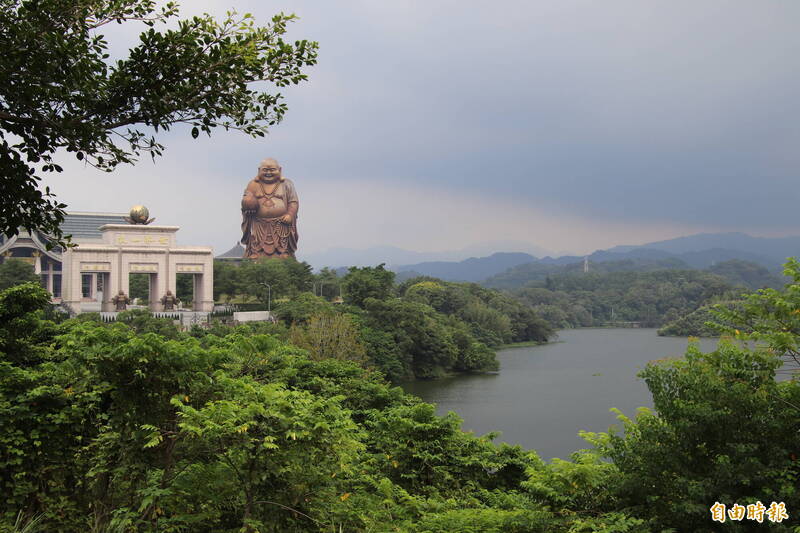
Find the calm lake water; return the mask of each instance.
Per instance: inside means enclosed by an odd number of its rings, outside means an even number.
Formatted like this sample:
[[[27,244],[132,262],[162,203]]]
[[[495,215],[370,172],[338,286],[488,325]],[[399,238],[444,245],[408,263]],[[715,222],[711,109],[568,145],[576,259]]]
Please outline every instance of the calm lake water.
[[[575,450],[588,447],[587,443],[577,436],[579,430],[606,431],[609,426],[618,422],[609,409],[615,406],[628,416],[635,415],[637,406],[652,407],[651,398],[644,382],[635,375],[648,361],[668,356],[681,356],[686,350],[687,338],[658,337],[655,329],[577,329],[560,331],[558,342],[542,346],[511,348],[497,352],[500,368],[498,373],[455,377],[439,380],[402,384],[405,390],[437,405],[439,415],[454,410],[464,421],[462,428],[480,435],[492,431],[502,432],[496,442],[505,442],[536,450],[543,459],[555,457],[567,458]],[[702,339],[699,344],[704,351],[714,350],[717,340]]]

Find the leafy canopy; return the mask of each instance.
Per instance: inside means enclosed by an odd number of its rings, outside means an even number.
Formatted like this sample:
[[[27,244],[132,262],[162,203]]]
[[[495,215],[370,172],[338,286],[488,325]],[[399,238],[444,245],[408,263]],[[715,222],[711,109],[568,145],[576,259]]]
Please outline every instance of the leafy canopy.
[[[39,282],[39,277],[34,272],[33,266],[21,259],[9,258],[0,264],[0,291],[27,282]]]
[[[367,298],[375,298],[379,300],[384,300],[390,297],[393,293],[395,273],[384,268],[384,263],[374,267],[350,267],[348,274],[343,278],[342,285],[345,302],[359,307],[363,307]]]
[[[229,12],[221,22],[208,15],[177,21],[176,28],[157,31],[154,25],[178,18],[178,5],[171,1],[160,7],[155,0],[0,0],[0,47],[4,55],[0,67],[0,232],[15,236],[19,227],[42,230],[61,240],[60,226],[66,205],[58,202],[49,188],[37,188],[43,172],[61,172],[56,160],[62,148],[95,167],[109,172],[121,163],[133,163],[142,153],[159,156],[164,148],[154,137],[159,130],[168,130],[175,124],[190,124],[193,138],[216,127],[239,130],[251,136],[263,136],[269,127],[279,122],[287,109],[279,93],[266,92],[267,87],[282,87],[306,80],[303,68],[316,63],[318,44],[303,40],[290,44],[283,40],[287,25],[297,17],[280,13],[260,27],[251,15]],[[114,23],[138,23],[148,26],[127,57],[112,62],[103,30]]]
[[[716,306],[714,310],[716,321],[708,324],[721,333],[731,335],[743,341],[757,341],[765,344],[777,355],[784,359],[784,372],[797,373],[800,366],[800,261],[790,257],[784,267],[783,274],[791,280],[782,292],[768,287],[745,296],[744,301],[736,307]]]
[[[549,464],[518,447],[492,444],[493,434],[479,437],[463,432],[457,415],[436,416],[434,407],[387,385],[378,373],[345,360],[353,348],[341,345],[328,357],[292,346],[253,325],[169,333],[154,318],[131,312],[109,325],[83,317],[56,324],[42,318],[50,297],[37,283],[22,284],[0,293],[0,529],[8,532],[17,518],[41,517],[45,531],[265,531],[310,532],[320,531],[632,533],[754,531],[753,520],[713,525],[708,512],[712,502],[741,503],[784,501],[790,513],[800,506],[797,436],[800,429],[800,381],[776,379],[784,349],[797,347],[794,317],[800,315],[800,265],[791,261],[786,270],[794,280],[784,292],[762,291],[735,311],[749,329],[733,334],[759,344],[725,340],[710,354],[692,345],[682,359],[652,361],[640,374],[653,396],[654,411],[643,409],[634,420],[620,415],[624,432],[582,434],[593,447]],[[361,339],[369,357],[377,346],[400,365],[406,356],[419,359],[417,367],[433,376],[438,368],[466,368],[471,339],[466,321],[459,324],[417,297],[445,307],[442,290],[428,283],[409,292],[419,281],[385,300],[366,298],[361,313],[341,313],[354,327],[363,322]],[[796,522],[763,525],[773,531],[798,531]]]

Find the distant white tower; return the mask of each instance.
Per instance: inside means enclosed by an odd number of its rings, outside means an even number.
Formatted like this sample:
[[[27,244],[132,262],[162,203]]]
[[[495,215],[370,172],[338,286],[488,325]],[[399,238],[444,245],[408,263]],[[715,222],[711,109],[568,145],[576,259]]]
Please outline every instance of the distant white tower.
[[[584,259],[583,267],[583,271],[584,273],[588,273],[589,271],[589,267],[588,256],[585,256]]]

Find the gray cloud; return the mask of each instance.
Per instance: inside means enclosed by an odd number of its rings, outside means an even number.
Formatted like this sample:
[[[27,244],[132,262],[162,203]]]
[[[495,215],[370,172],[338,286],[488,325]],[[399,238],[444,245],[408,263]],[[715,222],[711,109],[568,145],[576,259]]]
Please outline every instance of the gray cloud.
[[[470,198],[486,201],[488,218],[509,229],[517,217],[545,212],[560,245],[542,231],[530,241],[560,249],[589,248],[590,227],[621,228],[633,223],[643,231],[618,233],[618,240],[662,238],[698,229],[741,230],[759,233],[800,232],[794,213],[798,200],[798,108],[800,32],[795,31],[800,5],[793,2],[693,1],[617,1],[559,0],[528,2],[312,2],[214,2],[187,4],[185,13],[207,10],[218,15],[230,6],[263,19],[280,10],[297,12],[302,19],[291,28],[292,37],[320,40],[320,64],[311,71],[311,82],[285,91],[290,113],[265,141],[219,132],[212,140],[192,141],[182,129],[167,135],[167,157],[154,166],[146,163],[99,182],[78,165],[69,165],[70,177],[51,180],[52,187],[75,208],[109,210],[100,200],[128,204],[124,188],[132,186],[177,225],[197,225],[195,206],[210,204],[202,195],[212,195],[218,221],[196,236],[219,247],[232,245],[236,237],[237,203],[244,185],[263,156],[276,155],[301,192],[341,182],[343,188],[329,201],[346,205],[350,186],[362,179],[375,184],[374,195],[404,186],[418,191],[433,185],[440,194],[457,193],[468,210]],[[383,229],[379,236],[385,244],[407,243],[401,225],[380,218],[386,209],[366,213],[363,226]],[[474,236],[457,228],[438,228],[424,247],[445,247],[455,239],[468,245]],[[314,249],[353,245],[345,232],[331,233],[321,242],[301,242]],[[117,195],[110,199],[89,191],[112,183]],[[391,205],[392,197],[355,195],[363,201]],[[303,204],[302,224],[314,224],[313,206]],[[328,205],[319,205],[329,224],[338,225]],[[559,220],[582,235],[559,231]],[[129,43],[131,33],[108,37]],[[352,221],[343,214],[339,226]],[[312,191],[314,202],[326,201]],[[317,235],[313,225],[304,234]]]

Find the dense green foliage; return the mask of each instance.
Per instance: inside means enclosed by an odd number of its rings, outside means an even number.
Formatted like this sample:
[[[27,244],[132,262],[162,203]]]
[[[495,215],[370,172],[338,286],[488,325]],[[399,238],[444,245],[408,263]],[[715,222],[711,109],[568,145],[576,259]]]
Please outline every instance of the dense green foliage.
[[[138,301],[145,304],[149,302],[149,274],[141,273],[133,273],[129,275],[129,295],[131,299],[138,299]]]
[[[625,434],[607,436],[601,447],[619,470],[617,493],[621,504],[634,515],[648,519],[655,529],[680,526],[679,531],[711,531],[709,508],[715,501],[745,505],[761,501],[769,506],[772,501],[785,502],[787,509],[800,509],[798,446],[797,434],[800,429],[800,383],[793,381],[777,382],[774,377],[781,360],[766,351],[753,351],[729,342],[722,342],[715,352],[703,354],[695,347],[690,347],[684,359],[651,363],[641,374],[653,396],[655,412],[641,411],[635,421],[622,417]],[[724,531],[753,531],[755,523],[726,523]]]
[[[544,281],[548,277],[569,274],[583,274],[584,265],[582,261],[563,265],[538,262],[532,262],[516,266],[485,280],[481,285],[501,289],[514,289]],[[765,267],[753,262],[735,259],[717,263],[703,270],[722,277],[732,284],[754,289],[769,287],[778,289],[785,281]],[[689,270],[693,268],[678,258],[662,258],[656,259],[632,258],[623,260],[609,261],[589,261],[589,269],[591,273],[600,274],[616,272],[652,272],[666,270]]]
[[[13,523],[36,518],[47,532],[321,532],[325,531],[631,533],[738,531],[800,531],[794,514],[800,506],[799,475],[800,381],[775,381],[781,354],[796,354],[800,333],[800,264],[786,270],[795,280],[784,292],[761,291],[737,311],[737,320],[751,325],[752,333],[733,330],[733,335],[762,342],[760,349],[728,341],[706,355],[692,345],[683,359],[654,361],[640,373],[653,395],[655,411],[642,410],[634,420],[620,415],[624,431],[584,435],[593,447],[547,465],[534,453],[462,432],[456,415],[436,416],[433,407],[388,386],[380,375],[336,353],[324,359],[286,343],[286,326],[270,324],[178,331],[172,324],[137,311],[110,325],[84,317],[55,324],[41,318],[50,297],[36,284],[19,285],[0,294],[0,492],[0,531],[12,531]],[[418,324],[439,311],[424,302],[406,300],[408,294],[442,295],[427,279],[402,288],[403,298],[365,299],[362,311],[339,314],[349,320],[371,320],[369,308]],[[791,517],[782,523],[712,522],[709,508],[715,503],[784,502]],[[446,356],[435,336],[423,341]],[[379,345],[382,330],[369,329]]]
[[[444,282],[434,278],[421,277],[407,280],[398,287],[398,292],[406,299],[426,304],[443,314],[460,319],[468,324],[472,333],[480,340],[490,346],[527,341],[546,342],[553,334],[553,328],[535,312],[517,299],[495,290],[487,289],[473,283]]]
[[[742,286],[752,289],[771,288],[776,289],[781,288],[785,282],[781,277],[769,271],[766,267],[752,262],[734,259],[711,265],[707,270],[726,279],[733,284]]]
[[[123,522],[139,528],[167,531],[188,527],[224,530],[231,521],[255,530],[267,523],[285,524],[292,517],[279,507],[263,504],[263,499],[308,510],[303,487],[314,486],[317,495],[359,445],[353,438],[354,424],[344,412],[337,397],[323,398],[301,391],[290,390],[273,380],[244,375],[249,365],[264,366],[252,360],[256,352],[278,348],[269,337],[205,337],[203,342],[186,336],[171,340],[155,333],[138,334],[120,322],[110,326],[84,321],[69,321],[53,332],[48,348],[28,342],[19,351],[27,364],[6,360],[3,375],[3,493],[8,496],[3,506],[34,509],[62,525],[48,531],[78,531],[95,523]],[[257,504],[256,491],[271,484],[275,492],[260,490]],[[32,451],[20,458],[21,449]]]
[[[333,313],[335,309],[333,304],[322,298],[309,293],[302,293],[291,299],[278,302],[274,309],[277,316],[288,326],[296,325],[301,326],[305,324],[314,316]]]
[[[101,0],[65,2],[61,0],[0,0],[0,47],[4,55],[0,67],[0,233],[15,235],[19,227],[39,230],[60,238],[65,205],[57,202],[49,189],[38,190],[39,172],[62,171],[55,154],[62,149],[98,168],[110,171],[120,164],[133,162],[143,153],[154,157],[164,150],[153,135],[176,124],[188,124],[193,138],[216,127],[240,130],[251,136],[263,136],[268,128],[280,121],[286,110],[279,94],[264,91],[305,81],[304,67],[316,63],[317,44],[302,40],[289,44],[282,38],[293,15],[278,14],[265,26],[257,27],[252,16],[232,13],[220,22],[207,15],[177,21],[176,27],[158,31],[154,25],[177,18],[178,10],[176,2],[159,3],[153,0]],[[109,59],[109,44],[102,34],[108,25],[138,21],[150,27],[139,36],[138,44],[119,60]]]
[[[392,283],[393,273],[380,267],[352,268],[342,281],[346,301],[360,304],[352,311],[361,316],[364,342],[376,365],[392,379],[437,377],[450,372],[472,372],[498,369],[493,348],[505,343],[524,341],[546,342],[553,333],[549,326],[532,311],[509,296],[468,283],[450,283],[428,277],[409,279],[395,288]],[[358,297],[350,298],[351,291],[355,291]]]
[[[240,329],[153,333],[153,324],[170,322],[136,315],[113,324],[74,319],[58,325],[42,320],[35,310],[46,305],[49,296],[37,286],[28,283],[0,294],[0,488],[5,496],[0,503],[1,530],[9,528],[19,514],[41,517],[47,531],[201,531],[205,532],[308,531],[463,531],[466,523],[485,531],[566,531],[567,520],[526,494],[521,484],[529,472],[547,467],[518,447],[495,447],[489,440],[462,433],[456,416],[438,417],[431,406],[386,385],[380,376],[346,360],[326,359],[315,361],[273,336]]]
[[[730,307],[740,306],[741,301],[732,301],[730,302],[721,302],[717,304],[705,305],[686,315],[671,321],[658,329],[658,335],[664,336],[693,337],[716,337],[720,335],[719,328],[714,326],[712,322],[721,322],[717,312],[721,306]]]
[[[395,286],[393,273],[381,265],[374,267],[352,267],[341,279],[330,269],[313,275],[308,264],[290,260],[266,259],[237,265],[220,261],[215,262],[215,294],[224,300],[266,300],[267,294],[262,282],[268,282],[272,289],[272,309],[284,325],[294,329],[293,340],[316,353],[315,347],[341,345],[351,334],[338,334],[355,327],[358,339],[347,340],[353,351],[366,355],[355,358],[380,370],[392,381],[417,378],[433,378],[456,372],[476,372],[498,369],[493,349],[503,344],[525,341],[546,342],[553,334],[553,329],[532,310],[514,298],[474,284],[442,282],[433,278],[416,278]],[[309,330],[323,323],[337,327],[321,328],[312,335]],[[347,320],[338,319],[337,315],[347,315]]]
[[[131,273],[129,276],[129,295],[132,299],[137,298],[140,304],[145,304],[149,303],[151,299],[150,290],[150,274],[140,273]],[[176,274],[176,289],[175,294],[180,301],[181,306],[190,308],[193,298],[194,291],[192,274]],[[154,295],[155,299],[159,300],[162,295]]]
[[[375,267],[351,267],[342,282],[342,288],[345,295],[345,302],[358,307],[363,307],[366,300],[370,298],[381,300],[385,300],[394,294],[394,272],[385,269],[383,263]]]
[[[451,371],[472,371],[497,370],[497,365],[494,352],[476,340],[456,322],[447,321],[428,305],[398,299],[380,300],[370,298],[365,301],[366,325],[374,330],[383,332],[391,339],[396,360],[389,363],[390,369],[400,365],[402,372],[401,377],[431,378],[440,377]]]
[[[564,265],[538,262],[525,263],[511,268],[487,279],[481,284],[487,287],[510,290],[545,281],[548,277],[572,274],[583,274],[585,264],[581,261]],[[687,264],[679,259],[673,258],[648,259],[644,258],[636,258],[613,261],[589,261],[589,269],[591,273],[598,274],[617,272],[646,272],[666,270],[685,270],[690,268]]]
[[[262,302],[266,304],[268,299],[275,300],[293,297],[300,293],[313,290],[317,277],[312,274],[311,266],[307,263],[289,259],[264,258],[256,261],[244,261],[240,264],[217,260],[214,264],[214,301],[231,302]]]
[[[702,306],[665,324],[659,329],[658,334],[668,336],[686,336],[709,337],[719,336],[720,331],[719,324],[723,324],[729,329],[747,329],[746,325],[732,323],[719,315],[720,306],[730,310],[741,309],[741,303],[738,299],[730,302],[720,302]],[[776,289],[781,287],[786,279],[773,274],[764,267],[750,262],[738,260],[730,260],[709,267],[708,271],[724,278],[733,284],[751,289],[771,288]]]
[[[38,282],[39,278],[35,273],[32,265],[20,259],[8,258],[0,264],[0,291],[4,290],[13,286],[28,282]]]
[[[674,259],[630,259],[622,261],[590,262],[590,272],[584,275],[582,262],[565,265],[534,263],[520,265],[485,281],[482,285],[508,290],[534,309],[555,328],[598,326],[622,322],[639,322],[645,326],[653,327],[679,320],[685,321],[665,329],[665,334],[672,335],[686,334],[692,335],[713,336],[713,332],[702,328],[706,314],[690,315],[701,306],[714,303],[725,293],[730,297],[738,297],[744,289],[775,288],[781,287],[785,281],[761,265],[741,260],[731,260],[718,263],[705,270],[691,270],[681,261]],[[687,283],[703,285],[708,290],[698,292],[696,285],[687,287]],[[728,290],[719,284],[723,280],[729,285]]]
[[[294,345],[307,350],[310,357],[317,360],[332,359],[354,361],[363,364],[367,363],[365,349],[361,341],[359,328],[351,315],[335,313],[320,313],[311,316],[307,322],[301,326],[293,325],[290,331],[289,341]]]
[[[512,293],[556,328],[600,325],[622,322],[637,322],[646,327],[654,327],[689,313],[702,305],[737,296],[740,292],[719,276],[695,270],[664,270],[651,272],[627,272],[567,274],[547,277],[544,281],[534,283]]]
[[[717,331],[733,336],[744,341],[755,341],[767,344],[776,354],[784,359],[784,370],[796,372],[800,369],[800,262],[793,257],[786,263],[783,273],[790,281],[782,291],[766,288],[746,296],[741,305],[733,307],[719,306],[716,310]]]

